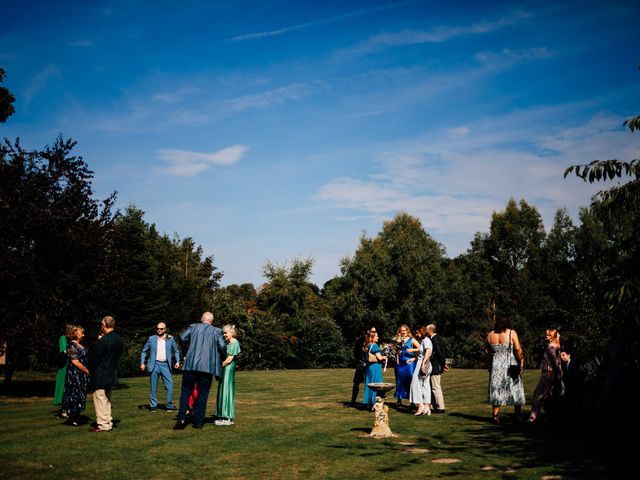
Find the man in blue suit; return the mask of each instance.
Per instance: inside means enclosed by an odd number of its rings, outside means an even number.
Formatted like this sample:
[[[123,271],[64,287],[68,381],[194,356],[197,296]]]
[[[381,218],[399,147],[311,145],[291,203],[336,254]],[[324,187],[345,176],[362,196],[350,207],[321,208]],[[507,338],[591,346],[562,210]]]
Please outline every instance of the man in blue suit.
[[[221,362],[226,356],[227,347],[221,329],[213,326],[213,313],[205,312],[201,318],[201,322],[189,325],[186,330],[181,333],[180,337],[188,346],[183,369],[183,376],[181,390],[180,405],[176,423],[173,428],[180,431],[186,427],[186,412],[190,396],[196,384],[198,394],[194,405],[192,421],[194,428],[198,429],[203,427],[207,401],[213,378],[219,379],[222,374]]]
[[[156,326],[157,334],[149,337],[146,342],[141,352],[140,369],[143,371],[147,370],[150,375],[150,412],[156,412],[157,408],[157,390],[159,377],[162,377],[166,393],[166,411],[176,410],[172,400],[173,396],[173,391],[172,368],[178,368],[180,360],[180,353],[174,338],[166,333],[166,324],[161,322]],[[145,358],[148,353],[148,359],[145,366]]]

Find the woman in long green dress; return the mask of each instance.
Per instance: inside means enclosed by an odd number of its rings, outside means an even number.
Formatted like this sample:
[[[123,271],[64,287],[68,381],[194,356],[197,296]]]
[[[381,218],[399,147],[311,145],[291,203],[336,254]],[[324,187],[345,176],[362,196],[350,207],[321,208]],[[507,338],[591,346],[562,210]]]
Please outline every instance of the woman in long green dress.
[[[236,337],[237,332],[235,326],[227,324],[223,328],[223,334],[227,344],[227,357],[222,363],[223,370],[221,379],[219,383],[218,388],[216,407],[216,418],[215,425],[233,425],[235,417],[235,371],[236,363],[235,358],[240,352],[240,345]]]
[[[52,403],[55,405],[61,405],[63,397],[67,367],[66,355],[66,351],[68,343],[68,337],[70,337],[73,331],[73,325],[66,325],[65,335],[60,335],[58,348],[61,359],[64,355],[65,360],[63,366],[57,370],[54,394]],[[56,415],[66,417],[66,413],[60,409]]]

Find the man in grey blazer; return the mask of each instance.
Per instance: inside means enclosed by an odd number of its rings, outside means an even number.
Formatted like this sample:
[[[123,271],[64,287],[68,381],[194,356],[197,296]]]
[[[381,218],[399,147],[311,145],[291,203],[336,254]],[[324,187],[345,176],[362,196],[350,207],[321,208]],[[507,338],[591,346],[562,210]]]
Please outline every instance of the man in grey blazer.
[[[193,409],[193,428],[202,428],[206,411],[206,405],[213,378],[220,379],[222,372],[221,363],[226,354],[226,345],[221,329],[216,327],[212,326],[213,316],[212,312],[205,312],[202,316],[200,323],[191,324],[186,330],[181,333],[180,337],[188,346],[187,352],[183,368],[183,376],[181,390],[180,405],[174,429],[181,430],[186,427],[186,413],[188,406],[189,397],[193,391],[194,385],[197,386],[198,395]]]
[[[156,412],[157,408],[157,390],[159,377],[162,377],[165,389],[166,397],[165,407],[167,411],[177,410],[173,404],[173,391],[172,368],[179,368],[180,354],[178,347],[174,338],[166,333],[166,324],[163,322],[159,322],[156,328],[157,333],[148,338],[142,350],[140,360],[140,370],[149,372],[150,376],[150,398],[149,407],[151,412]],[[148,354],[148,359],[145,365],[145,358]]]

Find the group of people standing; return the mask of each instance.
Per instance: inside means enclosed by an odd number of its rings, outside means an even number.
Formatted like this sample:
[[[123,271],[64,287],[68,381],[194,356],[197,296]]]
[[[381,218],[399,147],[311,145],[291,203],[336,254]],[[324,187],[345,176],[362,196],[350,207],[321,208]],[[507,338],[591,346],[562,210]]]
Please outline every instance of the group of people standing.
[[[65,338],[59,339],[59,347],[68,359],[68,363],[57,372],[54,404],[60,404],[58,416],[66,419],[65,423],[74,426],[81,426],[80,415],[86,406],[86,396],[89,389],[93,391],[93,400],[96,418],[96,424],[91,427],[89,431],[94,433],[109,431],[113,428],[113,419],[111,413],[111,396],[112,388],[117,384],[116,366],[122,352],[123,347],[122,340],[119,334],[115,332],[115,320],[110,316],[105,316],[101,322],[101,331],[98,340],[91,353],[82,343],[85,333],[84,328],[78,325],[67,325]]]
[[[492,423],[500,423],[499,417],[501,406],[514,405],[514,412],[519,418],[525,397],[522,375],[525,367],[524,356],[517,332],[512,328],[509,319],[498,317],[495,321],[494,328],[487,336],[486,340],[488,349],[491,354],[491,360],[488,390],[488,402],[492,407]],[[573,396],[577,375],[577,367],[571,364],[571,354],[568,348],[561,348],[560,334],[556,328],[550,328],[545,331],[546,346],[540,367],[541,371],[540,378],[533,392],[531,408],[528,421],[535,423],[545,402],[567,395],[569,403]],[[569,414],[575,409],[575,405],[570,405]]]
[[[235,417],[235,376],[236,358],[240,351],[240,345],[236,337],[237,333],[234,325],[225,325],[222,329],[212,325],[214,315],[210,312],[204,312],[200,322],[189,325],[179,336],[187,347],[183,368],[183,376],[179,408],[173,404],[173,370],[180,367],[180,350],[175,338],[167,333],[167,326],[163,321],[156,325],[156,334],[149,336],[142,349],[140,357],[140,370],[149,372],[150,380],[149,410],[156,413],[158,406],[157,390],[160,378],[165,386],[166,411],[177,411],[177,420],[173,428],[179,430],[184,429],[189,418],[194,428],[203,428],[207,401],[214,376],[218,383],[215,425],[233,425]],[[67,358],[66,365],[57,372],[53,403],[61,406],[57,416],[66,418],[65,423],[75,426],[81,425],[80,415],[86,406],[87,391],[92,390],[97,423],[89,430],[95,432],[110,431],[113,427],[113,419],[111,415],[111,390],[117,383],[116,366],[123,349],[122,338],[115,331],[115,320],[109,316],[102,319],[100,337],[91,352],[82,343],[85,328],[70,324],[59,341],[59,348]]]
[[[402,400],[406,399],[417,408],[414,416],[431,415],[431,413],[445,413],[445,406],[441,383],[441,374],[448,369],[446,364],[444,344],[436,332],[436,325],[418,326],[413,336],[409,326],[403,323],[398,329],[394,341],[394,368],[396,383],[395,396],[398,406],[402,406]],[[376,327],[371,327],[366,332],[361,343],[357,343],[354,352],[356,363],[356,370],[354,376],[351,405],[355,405],[360,383],[365,383],[363,404],[371,409],[376,400],[376,392],[370,388],[368,384],[383,382],[383,365],[388,362],[390,352],[384,352],[378,344],[379,339]]]

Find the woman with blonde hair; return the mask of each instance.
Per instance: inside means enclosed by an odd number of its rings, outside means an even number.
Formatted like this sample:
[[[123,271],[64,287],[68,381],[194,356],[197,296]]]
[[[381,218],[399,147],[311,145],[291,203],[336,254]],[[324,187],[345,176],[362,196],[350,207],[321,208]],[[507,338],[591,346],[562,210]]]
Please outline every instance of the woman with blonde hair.
[[[560,335],[557,329],[552,328],[545,330],[545,337],[548,342],[541,363],[541,374],[540,379],[534,391],[530,415],[528,421],[535,422],[539,413],[544,400],[551,396],[554,386],[558,382],[562,379],[562,366],[560,354]]]
[[[241,352],[240,344],[236,338],[237,334],[235,325],[227,324],[222,329],[224,338],[227,343],[227,356],[222,363],[222,377],[218,385],[218,390],[216,406],[216,419],[214,424],[218,426],[226,426],[234,424],[235,415],[235,379],[236,357]]]
[[[396,347],[396,364],[394,369],[396,380],[396,387],[394,395],[397,399],[397,405],[400,406],[403,399],[409,398],[412,379],[416,364],[416,352],[419,350],[420,344],[412,335],[409,326],[405,324],[401,324],[398,329],[395,339]]]

